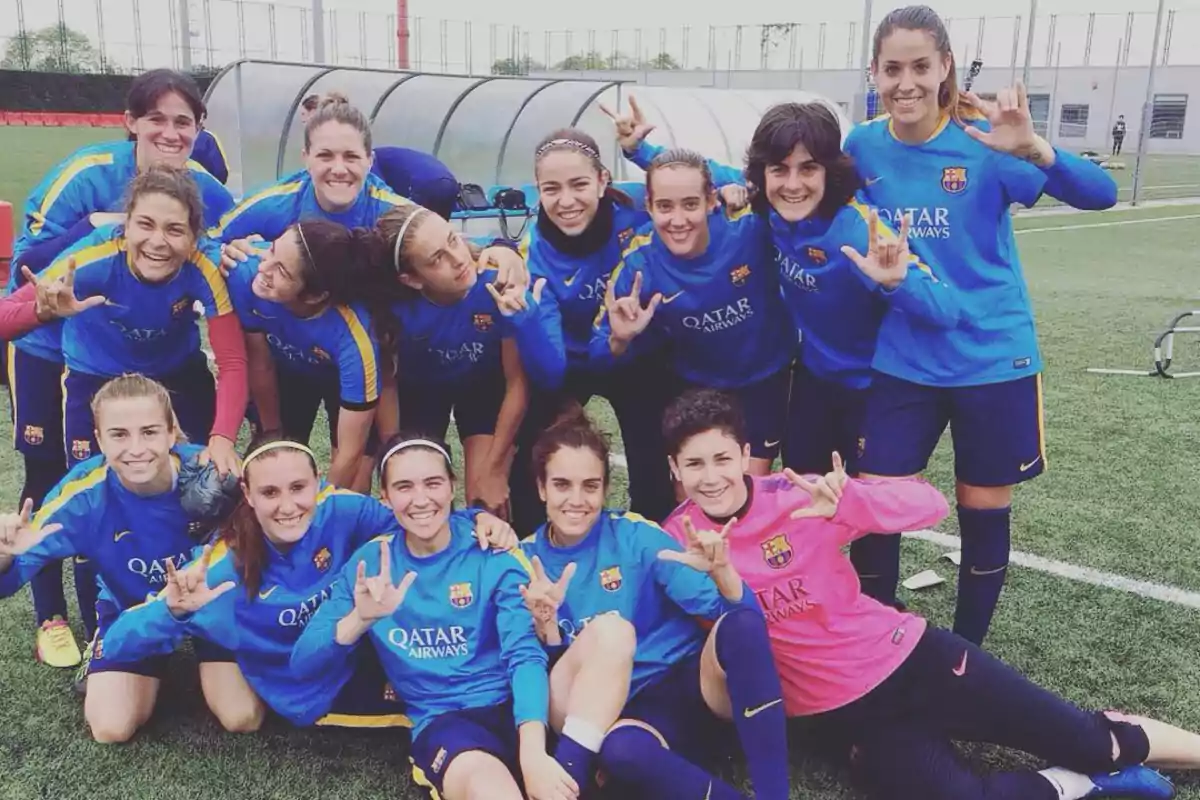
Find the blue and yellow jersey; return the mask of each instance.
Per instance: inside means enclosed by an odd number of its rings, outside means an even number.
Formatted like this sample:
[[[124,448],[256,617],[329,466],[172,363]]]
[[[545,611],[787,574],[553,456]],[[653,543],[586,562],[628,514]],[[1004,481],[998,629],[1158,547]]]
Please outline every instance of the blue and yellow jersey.
[[[546,722],[548,711],[547,656],[535,633],[532,618],[524,606],[519,588],[530,580],[529,564],[518,549],[503,554],[481,550],[467,529],[472,523],[460,517],[451,517],[451,542],[443,551],[424,558],[411,554],[402,535],[380,537],[389,549],[393,580],[399,582],[409,570],[418,573],[402,604],[392,616],[375,621],[367,634],[378,652],[384,670],[397,694],[404,699],[417,736],[436,717],[447,712],[495,705],[512,699],[515,723]],[[293,650],[291,665],[298,679],[309,679],[351,658],[352,648],[336,644],[336,626],[354,607],[353,592],[359,563],[365,563],[367,576],[380,574],[380,541],[375,539],[358,550],[343,569],[331,593],[309,623]]]
[[[120,609],[134,606],[164,587],[168,562],[178,567],[190,561],[197,542],[188,531],[191,521],[181,505],[178,487],[154,496],[140,496],[126,489],[100,455],[77,464],[48,495],[31,523],[36,529],[55,524],[63,526],[25,553],[15,557],[9,569],[0,575],[0,598],[13,594],[46,565],[74,555],[92,561],[106,591]],[[203,447],[192,445],[177,445],[170,456],[176,461],[196,458]]]
[[[482,268],[474,285],[462,299],[450,305],[440,305],[417,293],[392,307],[400,323],[399,352],[399,374],[403,382],[418,385],[422,383],[460,383],[479,375],[501,370],[501,340],[515,339],[526,371],[538,384],[552,388],[561,382],[565,361],[558,305],[548,286],[544,290],[540,302],[533,302],[531,290],[525,295],[529,308],[510,317],[502,315],[486,286],[496,278],[496,269]]]
[[[175,372],[200,350],[200,339],[193,304],[199,300],[208,318],[234,313],[227,287],[218,267],[220,262],[219,245],[204,239],[174,277],[161,283],[145,283],[134,273],[123,232],[116,230],[102,252],[104,256],[84,264],[76,263],[75,294],[81,299],[97,295],[106,296],[108,303],[88,310],[63,322],[62,353],[67,368],[82,373],[100,376],[113,376],[136,371],[154,378]],[[62,258],[46,271],[47,276],[67,266]]]
[[[47,268],[64,273],[71,258],[75,260],[77,270],[113,258],[120,250],[119,241],[124,232],[121,226],[109,225],[98,229],[67,249]],[[62,333],[64,324],[62,320],[55,320],[35,328],[13,341],[14,347],[30,355],[56,363],[63,363]]]
[[[237,586],[193,615],[177,620],[161,596],[123,612],[104,634],[105,656],[121,662],[173,652],[184,637],[193,634],[233,651],[243,674],[257,695],[294,725],[309,725],[324,715],[353,670],[350,661],[301,681],[292,676],[290,665],[291,651],[309,621],[332,592],[344,566],[357,549],[377,536],[402,533],[392,511],[376,499],[325,485],[319,491],[309,530],[285,553],[268,542],[259,588],[249,596],[237,567],[236,556],[222,541],[213,548],[208,575],[208,585],[215,587],[231,580]]]
[[[796,348],[790,321],[780,295],[779,276],[766,251],[767,238],[766,223],[748,208],[727,215],[721,208],[708,216],[710,243],[704,253],[688,260],[673,255],[648,225],[635,236],[612,277],[617,297],[626,296],[632,291],[635,274],[642,273],[641,303],[646,306],[655,293],[663,296],[649,327],[633,342],[631,353],[654,343],[655,338],[668,340],[671,363],[676,373],[691,383],[716,388],[737,389],[761,380],[788,366]],[[602,308],[594,326],[591,355],[599,363],[611,362],[608,315]]]
[[[784,299],[801,339],[801,357],[806,367],[817,376],[855,389],[869,386],[876,343],[889,312],[909,317],[904,323],[932,328],[953,328],[959,320],[958,294],[936,279],[932,270],[913,255],[906,278],[893,290],[887,290],[867,277],[841,249],[845,245],[865,255],[869,248],[869,208],[857,198],[838,210],[832,218],[811,217],[798,223],[787,222],[772,209],[768,211],[775,260],[778,265]],[[881,237],[894,241],[897,236],[881,218],[879,226]]]
[[[521,545],[527,557],[539,556],[551,581],[559,579],[567,564],[574,562],[578,566],[558,615],[564,645],[569,645],[590,621],[603,614],[616,614],[633,624],[638,636],[630,695],[656,680],[677,663],[700,652],[708,635],[696,622],[696,617],[714,621],[738,604],[725,600],[709,576],[679,563],[660,559],[658,554],[665,550],[682,550],[681,546],[657,525],[633,513],[604,510],[588,535],[573,547],[557,547],[549,541],[546,524]],[[748,605],[753,603],[753,594],[747,590]]]
[[[1081,207],[1103,208],[1116,200],[1115,183],[1097,166],[1058,150],[1056,164],[1048,169],[994,150],[971,138],[960,125],[946,118],[927,142],[910,146],[893,134],[890,117],[883,116],[854,128],[844,145],[866,183],[865,197],[896,230],[904,214],[910,216],[910,246],[923,262],[937,266],[938,277],[959,293],[962,323],[951,329],[920,325],[902,314],[879,340],[874,365],[877,370],[912,382],[934,386],[968,386],[1016,380],[1042,371],[1042,360],[1037,344],[1032,308],[1015,241],[1009,209],[1013,202],[1032,207],[1044,191]],[[984,128],[987,122],[974,120],[966,123]]]
[[[633,207],[612,203],[612,230],[606,241],[598,250],[585,254],[567,254],[556,248],[541,232],[538,225],[531,225],[519,245],[519,251],[526,261],[533,280],[544,277],[547,281],[546,290],[555,296],[561,313],[561,324],[567,357],[572,368],[589,368],[588,355],[593,323],[603,303],[608,279],[621,259],[621,254],[631,241],[638,229],[650,221],[645,206],[645,186],[637,183],[623,183],[616,186],[633,199]]]
[[[227,283],[233,306],[246,333],[258,332],[265,335],[278,369],[319,378],[336,374],[339,380],[341,404],[345,407],[359,410],[373,407],[378,400],[382,382],[379,366],[379,347],[372,330],[372,319],[366,308],[359,305],[329,307],[313,317],[300,318],[282,305],[256,296],[251,288],[262,256],[252,255],[229,272]]]
[[[14,246],[13,263],[20,263],[22,253],[33,245],[65,235],[79,222],[94,212],[124,212],[126,191],[137,172],[135,141],[105,143],[84,147],[56,166],[31,193],[27,200],[22,230]],[[234,206],[233,197],[222,184],[195,161],[189,161],[188,165],[198,185],[204,208],[205,226],[213,225]],[[13,270],[9,285],[11,291],[21,280],[19,270]]]
[[[294,223],[314,219],[320,219],[338,223],[346,227],[373,227],[380,216],[394,207],[407,204],[408,200],[394,193],[378,176],[368,173],[357,199],[349,209],[338,213],[325,212],[318,203],[312,179],[307,170],[301,170],[283,179],[274,185],[247,197],[235,208],[222,216],[218,224],[208,232],[211,237],[225,243],[258,234],[268,241],[276,240]]]
[[[223,185],[227,182],[229,173],[228,162],[224,149],[218,137],[210,129],[202,128],[199,132],[193,144],[192,160],[198,163]]]

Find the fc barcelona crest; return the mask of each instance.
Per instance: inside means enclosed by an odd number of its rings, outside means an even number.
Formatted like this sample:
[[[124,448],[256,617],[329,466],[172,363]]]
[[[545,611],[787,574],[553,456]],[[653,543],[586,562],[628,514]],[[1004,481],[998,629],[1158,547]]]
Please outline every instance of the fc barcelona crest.
[[[819,266],[825,265],[828,261],[828,257],[826,253],[823,249],[816,247],[807,247],[806,252],[807,256],[812,263]]]
[[[743,286],[746,282],[750,275],[751,271],[748,265],[741,265],[732,270],[730,274],[732,283],[736,286]]]
[[[328,352],[319,346],[313,346],[311,352],[312,356],[317,360],[323,362],[331,362],[332,358]]]
[[[616,592],[622,585],[622,575],[618,566],[613,566],[600,571],[600,583],[605,590],[611,592]]]
[[[942,187],[946,192],[954,194],[960,193],[967,188],[967,171],[966,167],[945,167],[943,170],[941,183]]]
[[[313,556],[313,565],[321,572],[325,572],[330,568],[332,560],[331,552],[327,547],[323,547]]]
[[[26,443],[33,445],[39,445],[43,443],[44,439],[44,430],[42,426],[26,425],[24,428],[23,437]]]
[[[779,534],[761,543],[764,559],[768,566],[774,569],[781,569],[788,565],[793,558],[794,553],[786,534]]]
[[[185,296],[174,303],[171,311],[172,317],[180,317],[194,304],[190,297]]]
[[[618,233],[618,239],[620,247],[624,249],[631,240],[634,234],[634,228],[626,228]]]
[[[493,325],[493,318],[491,314],[481,313],[473,315],[473,324],[476,330],[483,332],[489,331]]]
[[[86,440],[77,440],[72,440],[71,447],[71,453],[73,458],[78,461],[86,460],[92,456],[91,452],[90,441]]]
[[[471,605],[474,599],[471,582],[452,584],[450,587],[450,602],[453,607],[458,608],[465,608]]]

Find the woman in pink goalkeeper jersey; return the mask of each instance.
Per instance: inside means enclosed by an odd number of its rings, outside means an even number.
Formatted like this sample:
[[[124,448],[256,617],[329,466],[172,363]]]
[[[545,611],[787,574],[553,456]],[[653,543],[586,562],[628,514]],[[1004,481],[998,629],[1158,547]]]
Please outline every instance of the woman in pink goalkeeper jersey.
[[[729,529],[722,552],[755,594],[765,614],[789,716],[811,717],[821,738],[844,746],[853,753],[853,766],[871,797],[910,800],[1077,800],[1096,797],[1171,798],[1175,792],[1169,781],[1142,763],[1182,769],[1200,768],[1200,736],[1151,719],[1108,712],[1087,712],[1044,689],[966,639],[862,595],[854,568],[843,552],[844,546],[870,532],[896,533],[932,525],[947,516],[947,502],[937,489],[919,479],[848,479],[835,453],[835,472],[814,480],[788,473],[763,477],[748,476],[749,450],[736,400],[715,390],[696,390],[679,397],[665,412],[664,431],[672,472],[689,497],[663,525],[678,541],[686,542],[685,519],[697,530]],[[956,758],[954,740],[991,742],[1030,753],[1057,765],[1046,770],[976,774]]]

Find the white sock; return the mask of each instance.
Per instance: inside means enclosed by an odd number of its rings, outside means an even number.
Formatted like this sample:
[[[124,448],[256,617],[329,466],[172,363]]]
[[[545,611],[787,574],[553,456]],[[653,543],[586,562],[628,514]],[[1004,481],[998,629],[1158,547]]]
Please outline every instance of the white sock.
[[[1053,767],[1041,771],[1037,773],[1047,780],[1057,791],[1060,800],[1080,800],[1096,787],[1088,776],[1068,770],[1064,768]]]
[[[591,752],[598,753],[605,737],[605,732],[591,723],[578,717],[568,716],[564,723],[561,735],[570,739]]]

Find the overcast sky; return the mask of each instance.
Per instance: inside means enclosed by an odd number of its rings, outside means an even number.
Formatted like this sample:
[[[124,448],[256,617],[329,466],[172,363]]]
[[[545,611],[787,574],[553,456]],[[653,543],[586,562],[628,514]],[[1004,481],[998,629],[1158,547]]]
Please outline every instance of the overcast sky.
[[[710,48],[708,26],[721,26],[712,47],[718,68],[734,67],[737,44],[733,26],[785,22],[802,24],[794,39],[784,35],[768,56],[770,67],[839,68],[857,65],[863,7],[860,0],[736,0],[590,0],[567,2],[540,0],[409,0],[413,27],[410,51],[414,66],[428,71],[487,72],[492,59],[514,54],[512,30],[517,25],[525,34],[516,40],[535,60],[552,62],[588,49],[590,29],[599,53],[637,53],[636,29],[641,29],[641,54],[654,56],[662,44],[676,60],[683,62],[686,37],[686,67],[708,67]],[[311,22],[302,9],[311,7],[309,0],[282,0],[273,4],[251,0],[191,0],[193,63],[213,62],[223,63],[242,56],[312,61]],[[1046,62],[1051,14],[1058,15],[1054,40],[1062,45],[1062,64],[1082,64],[1089,12],[1096,12],[1091,63],[1112,64],[1125,34],[1126,13],[1137,13],[1128,63],[1148,63],[1157,0],[1038,0],[1038,23],[1033,50],[1035,66]],[[139,62],[137,37],[133,34],[135,5],[140,16],[142,66],[177,66],[180,56],[173,12],[179,0],[64,0],[68,25],[100,40],[97,9],[102,10],[106,56],[132,67]],[[323,0],[327,12],[326,61],[382,67],[394,62],[395,37],[391,25],[395,0]],[[1028,0],[936,0],[930,4],[949,20],[956,53],[976,56],[979,43],[978,16],[988,15],[981,44],[986,63],[1007,65],[1012,56],[1015,14],[1028,15]],[[1169,63],[1200,63],[1200,0],[1167,0],[1166,8],[1176,10]],[[58,19],[57,3],[46,0],[0,0],[0,38],[16,31],[20,4],[28,30],[52,24]],[[761,61],[758,32],[743,31],[740,67],[756,69]],[[897,3],[875,1],[874,23]],[[1016,34],[1023,60],[1025,28]],[[826,22],[823,48],[819,23]]]

